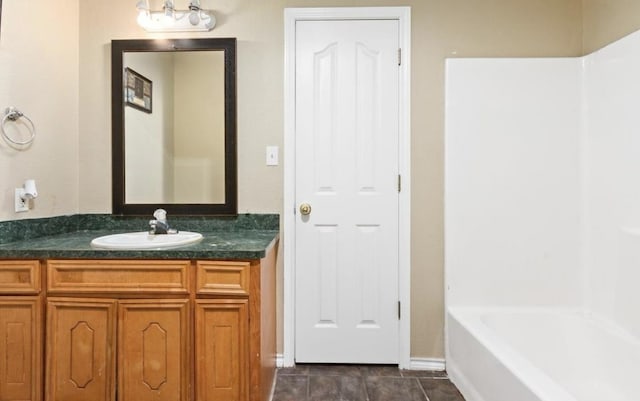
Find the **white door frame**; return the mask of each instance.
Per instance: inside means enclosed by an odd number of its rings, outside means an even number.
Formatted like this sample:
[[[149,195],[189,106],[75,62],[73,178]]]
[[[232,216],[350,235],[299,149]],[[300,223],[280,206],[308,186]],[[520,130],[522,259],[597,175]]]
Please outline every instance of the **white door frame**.
[[[410,84],[411,40],[410,7],[340,7],[338,8],[284,8],[284,37],[285,41],[284,52],[284,181],[284,233],[283,237],[284,263],[284,317],[283,366],[293,366],[295,361],[295,234],[295,160],[295,27],[297,21],[321,20],[374,19],[391,19],[399,21],[399,38],[402,51],[399,74],[399,172],[402,178],[402,187],[399,196],[399,247],[398,292],[401,305],[401,317],[399,325],[399,368],[410,369],[410,316],[411,228],[410,200],[411,196],[410,156],[411,143],[410,139]]]

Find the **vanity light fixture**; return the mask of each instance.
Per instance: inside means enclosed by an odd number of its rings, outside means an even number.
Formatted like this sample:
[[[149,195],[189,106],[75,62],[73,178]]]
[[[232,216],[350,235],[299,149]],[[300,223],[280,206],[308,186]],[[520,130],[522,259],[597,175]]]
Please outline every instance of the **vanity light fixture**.
[[[189,5],[187,10],[180,10],[176,9],[173,0],[164,0],[163,9],[158,11],[151,10],[149,4],[149,0],[140,0],[137,4],[138,14],[137,23],[147,31],[152,32],[203,31],[210,31],[215,27],[216,21],[215,17],[211,11],[202,9],[200,4],[200,0],[190,0]]]

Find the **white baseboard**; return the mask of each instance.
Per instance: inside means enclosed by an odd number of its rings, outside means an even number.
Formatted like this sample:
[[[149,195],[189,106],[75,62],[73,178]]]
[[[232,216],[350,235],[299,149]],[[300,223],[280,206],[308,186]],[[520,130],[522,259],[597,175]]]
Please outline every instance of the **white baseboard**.
[[[445,360],[441,358],[411,358],[410,361],[409,370],[422,370],[445,371]],[[276,354],[276,367],[280,368],[284,366],[284,358],[283,354]]]
[[[445,371],[445,360],[442,358],[411,358],[410,363],[409,370],[422,370]]]

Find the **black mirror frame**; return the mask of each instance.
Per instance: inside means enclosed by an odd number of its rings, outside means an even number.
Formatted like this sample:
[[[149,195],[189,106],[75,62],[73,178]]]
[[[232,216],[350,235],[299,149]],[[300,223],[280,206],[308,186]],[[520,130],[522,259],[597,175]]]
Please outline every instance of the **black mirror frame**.
[[[237,215],[237,132],[236,77],[236,38],[200,38],[196,39],[155,39],[111,40],[112,104],[112,213],[120,215],[152,215],[155,209],[163,208],[171,215],[219,215],[232,216]],[[124,122],[123,56],[124,52],[201,51],[208,50],[224,50],[225,81],[225,204],[150,204],[127,204],[125,196],[125,167]]]

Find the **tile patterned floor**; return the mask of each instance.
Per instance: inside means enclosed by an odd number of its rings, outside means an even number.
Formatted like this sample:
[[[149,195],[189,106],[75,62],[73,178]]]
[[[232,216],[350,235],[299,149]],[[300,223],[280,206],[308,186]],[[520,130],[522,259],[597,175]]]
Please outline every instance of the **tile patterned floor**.
[[[431,371],[416,371],[400,370],[395,366],[363,365],[322,365],[310,364],[278,369],[276,384],[272,401],[464,401],[463,397],[448,379],[445,372]]]

